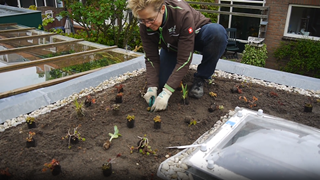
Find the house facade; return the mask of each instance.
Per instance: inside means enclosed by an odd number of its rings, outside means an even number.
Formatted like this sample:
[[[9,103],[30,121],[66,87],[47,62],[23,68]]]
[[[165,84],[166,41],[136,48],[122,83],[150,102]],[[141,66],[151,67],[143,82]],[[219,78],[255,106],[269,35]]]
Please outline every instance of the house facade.
[[[307,38],[316,40],[320,40],[320,0],[216,0],[216,3],[220,3],[218,22],[226,28],[237,28],[237,39],[241,51],[243,50],[249,36],[265,38],[264,41],[267,46],[268,54],[268,58],[266,62],[266,68],[279,69],[276,59],[273,56],[274,51],[280,44],[283,41],[293,40],[303,38]]]
[[[267,46],[268,53],[268,59],[266,63],[266,67],[274,69],[278,69],[276,61],[272,54],[282,41],[298,39],[303,38],[307,38],[316,40],[320,40],[320,0],[267,0],[265,5],[270,7],[268,29],[266,33],[266,37],[265,42]]]

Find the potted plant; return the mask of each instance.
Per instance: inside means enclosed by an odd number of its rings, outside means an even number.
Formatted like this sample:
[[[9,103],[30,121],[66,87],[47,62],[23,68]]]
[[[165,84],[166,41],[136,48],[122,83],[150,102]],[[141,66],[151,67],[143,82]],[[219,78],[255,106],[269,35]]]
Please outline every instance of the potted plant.
[[[181,83],[182,93],[182,102],[184,105],[188,105],[189,103],[187,96],[188,97],[187,83],[184,87],[183,83]]]
[[[26,139],[27,141],[26,142],[26,146],[27,148],[32,147],[36,147],[36,142],[34,138],[33,137],[35,134],[35,132],[30,132],[29,131],[28,136]]]
[[[161,119],[159,115],[158,115],[153,119],[154,121],[154,129],[160,129],[161,127]]]
[[[105,163],[102,165],[102,169],[104,176],[108,177],[109,176],[112,174],[112,163],[115,163],[115,159],[121,156],[120,152],[115,158],[111,159],[110,159]]]
[[[216,106],[215,103],[212,103],[208,109],[209,112],[214,112],[216,110]]]
[[[53,160],[49,163],[45,163],[44,165],[44,169],[43,167],[42,172],[46,172],[49,168],[51,170],[52,174],[52,175],[56,176],[56,175],[60,174],[61,170],[61,166],[59,162],[60,161],[55,160],[57,159],[51,159]]]
[[[112,139],[117,138],[122,135],[118,133],[120,132],[119,131],[116,125],[114,127],[114,134],[110,133],[109,132],[109,136],[111,136],[111,138],[104,143],[103,146],[105,149],[109,149],[110,148]]]
[[[147,137],[146,136],[145,134],[144,137],[142,137],[138,136],[139,140],[137,144],[137,147],[131,146],[130,151],[130,153],[133,153],[133,150],[138,150],[139,153],[149,155],[151,154],[156,155],[157,150],[152,150],[151,146],[149,145],[149,141]]]
[[[308,102],[305,103],[304,108],[304,112],[312,112],[313,106],[312,102],[312,98],[310,97],[308,97]]]
[[[120,104],[114,104],[112,105],[107,107],[106,109],[107,111],[112,110],[112,114],[114,115],[118,115],[120,111]]]
[[[93,98],[89,95],[88,96],[87,94],[86,99],[84,103],[85,106],[87,107],[92,106],[90,105],[95,103],[95,99]]]
[[[26,123],[27,123],[29,129],[36,128],[35,118],[33,117],[28,116],[26,119]]]
[[[231,90],[232,93],[237,93],[241,94],[242,92],[242,88],[241,90],[239,85],[236,85],[232,87]]]
[[[121,92],[117,93],[115,100],[116,103],[122,103],[122,98],[123,94],[124,93]]]
[[[38,26],[38,29],[42,29],[42,28],[46,30],[48,30],[52,28],[53,28],[53,23],[55,20],[52,16],[54,15],[51,13],[47,13],[49,14],[43,14],[42,17],[42,24]]]
[[[68,147],[70,150],[71,146],[70,144],[76,144],[80,141],[79,140],[85,141],[85,138],[82,138],[80,132],[78,130],[79,127],[80,129],[81,125],[78,125],[75,129],[74,127],[73,134],[70,133],[70,129],[68,129],[68,134],[64,137],[61,138],[63,139],[67,139],[68,141]]]
[[[74,103],[75,108],[75,112],[78,117],[81,117],[85,115],[84,111],[85,111],[83,107],[84,103],[79,103],[77,98],[75,98]]]
[[[124,92],[124,88],[123,90],[124,85],[120,84],[114,87],[117,89],[117,93],[119,93]]]
[[[7,180],[11,178],[12,176],[13,175],[9,172],[9,168],[4,168],[6,169],[0,169],[0,179],[3,180]]]
[[[127,115],[127,119],[126,117],[127,121],[127,127],[129,128],[133,128],[134,126],[135,120],[135,116],[133,115]]]

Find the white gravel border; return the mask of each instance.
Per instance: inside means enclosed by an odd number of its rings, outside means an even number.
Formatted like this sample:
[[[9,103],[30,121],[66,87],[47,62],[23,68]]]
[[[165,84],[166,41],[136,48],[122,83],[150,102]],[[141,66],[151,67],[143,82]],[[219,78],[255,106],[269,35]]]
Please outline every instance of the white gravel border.
[[[39,109],[32,112],[29,115],[25,114],[18,116],[18,117],[6,120],[3,124],[0,125],[0,133],[11,127],[15,127],[20,124],[25,123],[28,116],[37,118],[36,117],[42,114],[48,113],[65,105],[70,103],[76,98],[80,98],[89,95],[89,94],[98,92],[113,86],[116,84],[124,82],[127,79],[138,76],[145,72],[145,68],[141,68],[143,69],[136,70],[132,72],[128,72],[116,77],[111,78],[99,84],[98,86],[94,87],[85,88],[78,93],[75,93],[69,96],[50,105],[43,107],[39,108]],[[320,98],[320,90],[316,91],[312,90],[305,90],[300,88],[292,87],[288,86],[265,81],[253,78],[247,76],[230,73],[225,72],[220,70],[216,70],[213,76],[215,77],[219,77],[237,80],[243,82],[254,83],[262,85],[268,87],[274,87],[274,88],[290,92],[296,93],[307,96],[311,96],[316,98]],[[190,65],[190,69],[196,70],[197,65]]]

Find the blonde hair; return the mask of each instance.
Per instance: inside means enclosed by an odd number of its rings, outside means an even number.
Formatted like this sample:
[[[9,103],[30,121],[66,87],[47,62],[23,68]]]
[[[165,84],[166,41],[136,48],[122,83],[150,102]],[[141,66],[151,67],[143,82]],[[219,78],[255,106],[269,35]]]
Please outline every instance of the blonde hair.
[[[163,4],[164,4],[165,0],[129,0],[128,3],[127,8],[131,9],[134,16],[136,17],[138,16],[138,12],[145,9],[145,8],[149,6],[153,6],[155,12],[159,11],[159,10]]]

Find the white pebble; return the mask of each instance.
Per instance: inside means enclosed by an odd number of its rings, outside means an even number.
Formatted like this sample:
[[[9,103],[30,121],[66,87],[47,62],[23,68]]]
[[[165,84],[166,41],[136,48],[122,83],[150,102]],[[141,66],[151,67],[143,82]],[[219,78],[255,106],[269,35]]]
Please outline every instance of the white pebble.
[[[186,170],[188,169],[188,167],[185,163],[181,163],[180,166],[182,168]]]
[[[177,172],[178,177],[183,180],[188,180],[189,178],[187,174],[186,176],[186,174],[181,172]]]
[[[169,170],[169,165],[167,163],[163,163],[162,165],[162,169],[167,170]]]

